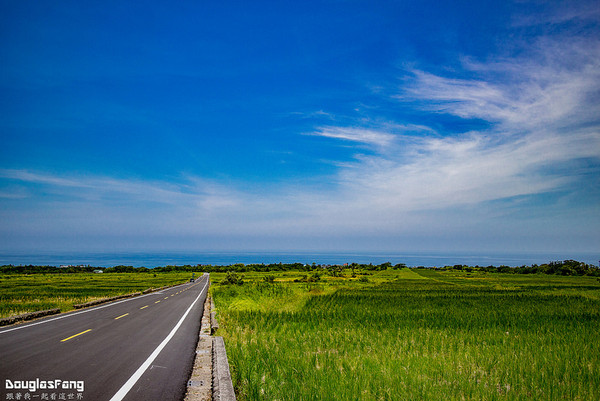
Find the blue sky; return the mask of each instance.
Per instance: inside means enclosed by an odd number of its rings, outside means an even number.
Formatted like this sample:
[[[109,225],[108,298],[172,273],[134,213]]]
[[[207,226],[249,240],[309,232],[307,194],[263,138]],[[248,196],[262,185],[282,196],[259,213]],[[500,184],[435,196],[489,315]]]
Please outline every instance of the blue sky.
[[[528,251],[597,252],[600,241],[600,8],[596,1],[462,1],[178,2],[26,2],[0,1],[0,251],[226,250],[395,251]]]

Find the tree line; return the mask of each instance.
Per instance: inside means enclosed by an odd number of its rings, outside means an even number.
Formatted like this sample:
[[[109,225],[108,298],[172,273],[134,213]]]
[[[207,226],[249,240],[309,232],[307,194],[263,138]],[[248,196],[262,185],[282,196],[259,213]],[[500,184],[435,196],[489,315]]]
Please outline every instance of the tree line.
[[[497,273],[532,274],[539,273],[553,275],[576,276],[600,276],[600,270],[597,266],[574,260],[566,260],[564,261],[555,261],[539,265],[535,264],[528,266],[524,265],[519,267],[511,267],[502,265],[498,267],[492,266],[483,267],[477,266],[472,267],[464,265],[457,265],[444,267],[445,270],[463,270],[468,272],[479,271]]]
[[[170,265],[152,268],[120,265],[111,267],[77,266],[68,266],[64,267],[29,265],[8,265],[0,266],[0,274],[40,274],[91,273],[101,271],[105,273],[131,273],[198,272],[219,273],[234,272],[238,273],[251,272],[303,271],[308,272],[319,271],[334,276],[342,276],[344,272],[353,273],[363,271],[378,271],[390,269],[398,269],[407,268],[406,264],[401,263],[393,265],[389,262],[379,264],[362,264],[354,263],[342,265],[290,263],[256,264],[245,264],[239,263],[227,265]],[[503,265],[497,267],[492,265],[488,266],[472,266],[456,264],[452,266],[434,267],[438,270],[452,270],[472,272],[476,271],[492,273],[537,274],[549,274],[571,276],[600,276],[600,270],[597,266],[573,260],[566,260],[562,261],[554,261],[540,265],[534,264],[529,266],[511,267]],[[426,268],[422,265],[415,268]]]

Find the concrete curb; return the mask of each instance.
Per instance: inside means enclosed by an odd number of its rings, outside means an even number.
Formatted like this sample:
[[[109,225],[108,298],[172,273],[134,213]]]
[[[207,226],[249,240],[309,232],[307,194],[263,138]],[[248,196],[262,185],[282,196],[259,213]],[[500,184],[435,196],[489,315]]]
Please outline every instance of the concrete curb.
[[[211,309],[210,319],[211,329],[211,335],[217,334],[216,333],[217,329],[218,331],[219,326],[218,322],[216,318],[216,309],[215,307],[213,298],[211,297],[210,301]]]
[[[226,351],[223,337],[217,336],[219,337],[213,337],[213,401],[235,401],[236,399],[234,389],[232,383]]]
[[[188,385],[185,401],[236,401],[234,390],[232,383],[224,342],[222,337],[213,337],[212,335],[218,328],[218,323],[215,318],[215,307],[212,297],[207,297],[205,301],[198,344],[196,351],[196,357]]]
[[[60,309],[56,308],[57,309],[52,309],[27,313],[0,319],[0,326],[10,325],[22,321],[31,320],[37,318],[46,316],[60,313]]]
[[[212,345],[212,339],[210,336],[210,303],[207,295],[204,305],[203,315],[201,321],[200,331],[193,368],[187,386],[187,390],[184,401],[212,401],[212,356],[213,352]]]
[[[219,327],[218,322],[216,319],[216,312],[211,312],[210,316],[211,328],[211,335],[213,335],[215,334]]]

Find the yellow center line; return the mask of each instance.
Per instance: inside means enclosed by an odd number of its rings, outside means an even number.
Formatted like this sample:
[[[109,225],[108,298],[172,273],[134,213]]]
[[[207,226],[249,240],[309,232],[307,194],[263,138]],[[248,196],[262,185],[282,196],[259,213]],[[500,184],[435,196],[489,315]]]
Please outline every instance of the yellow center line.
[[[155,304],[158,303],[162,302],[159,300],[155,302]]]
[[[143,309],[147,308],[149,306],[147,305],[142,307],[141,306],[140,310]]]
[[[63,342],[67,341],[73,338],[86,333],[90,331],[91,331],[91,329],[87,329],[89,330],[86,330],[82,332],[69,337],[62,340],[60,341]]]
[[[163,298],[166,299],[168,299],[168,297]]]
[[[117,320],[128,315],[129,315],[129,313],[125,313],[127,314],[124,314],[115,318],[115,320]]]

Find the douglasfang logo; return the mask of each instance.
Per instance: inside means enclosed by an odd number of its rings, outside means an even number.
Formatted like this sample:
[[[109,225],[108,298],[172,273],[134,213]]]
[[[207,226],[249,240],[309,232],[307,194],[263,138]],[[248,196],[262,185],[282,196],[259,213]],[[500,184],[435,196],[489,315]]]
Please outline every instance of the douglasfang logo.
[[[17,390],[28,391],[34,393],[40,390],[44,391],[47,390],[69,390],[76,391],[80,393],[84,392],[84,381],[66,380],[57,379],[49,380],[41,380],[39,378],[32,380],[15,380],[5,379],[5,390]]]

